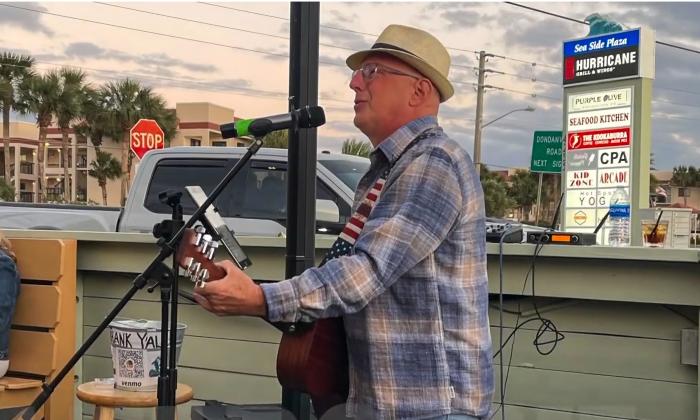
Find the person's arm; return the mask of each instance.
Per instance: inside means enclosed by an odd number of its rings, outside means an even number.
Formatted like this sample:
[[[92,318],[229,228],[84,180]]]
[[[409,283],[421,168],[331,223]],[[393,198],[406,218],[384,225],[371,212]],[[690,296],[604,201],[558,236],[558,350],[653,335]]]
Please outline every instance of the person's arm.
[[[320,318],[338,316],[359,311],[407,272],[434,252],[447,235],[460,215],[464,199],[455,164],[444,150],[435,148],[415,157],[395,180],[391,177],[382,191],[381,196],[354,247],[354,254],[330,260],[322,267],[309,269],[300,275],[288,280],[262,285],[269,321],[295,322],[302,318]]]
[[[9,349],[9,341],[10,329],[14,313],[20,285],[19,274],[15,262],[4,252],[0,251],[0,360],[7,360]]]

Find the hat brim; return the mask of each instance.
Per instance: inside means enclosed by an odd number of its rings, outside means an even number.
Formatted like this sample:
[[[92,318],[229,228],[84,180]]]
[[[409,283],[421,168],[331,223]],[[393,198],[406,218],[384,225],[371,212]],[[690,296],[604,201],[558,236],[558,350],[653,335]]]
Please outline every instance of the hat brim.
[[[346,60],[346,64],[353,70],[358,69],[366,57],[371,54],[382,53],[391,55],[410,65],[431,81],[436,87],[440,94],[441,102],[444,102],[454,95],[454,89],[449,80],[425,61],[409,53],[397,50],[385,48],[375,48],[373,49],[360,51],[350,55]]]

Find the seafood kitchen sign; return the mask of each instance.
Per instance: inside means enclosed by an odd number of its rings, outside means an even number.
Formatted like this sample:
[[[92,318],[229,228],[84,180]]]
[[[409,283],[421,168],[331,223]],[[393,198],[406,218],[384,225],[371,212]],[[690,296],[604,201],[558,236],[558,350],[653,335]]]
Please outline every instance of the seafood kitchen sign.
[[[639,161],[645,159],[649,163],[649,156],[643,157],[639,152],[635,155],[633,150],[639,150],[641,134],[635,127],[644,127],[643,119],[651,117],[641,113],[636,105],[642,100],[640,78],[653,78],[654,56],[653,32],[643,28],[563,42],[564,68],[563,80],[565,110],[563,131],[564,163],[562,181],[565,194],[562,216],[563,230],[592,233],[606,215],[610,205],[610,199],[617,188],[624,188],[633,199],[632,203],[639,202],[639,176],[647,176],[639,172]],[[604,225],[599,232],[598,244],[607,244],[607,229]],[[637,193],[637,201],[632,196]],[[635,209],[633,204],[633,222]]]

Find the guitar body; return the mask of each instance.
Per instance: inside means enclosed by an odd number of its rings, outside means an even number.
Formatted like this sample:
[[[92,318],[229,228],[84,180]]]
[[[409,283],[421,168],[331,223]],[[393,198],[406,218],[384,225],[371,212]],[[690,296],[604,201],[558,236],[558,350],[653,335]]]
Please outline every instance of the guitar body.
[[[349,390],[348,371],[348,359],[344,327],[342,318],[331,318],[316,321],[309,325],[302,325],[295,333],[284,332],[278,349],[277,366],[278,380],[283,387],[310,395],[317,418],[331,408],[346,402]],[[185,269],[185,274],[195,282],[195,287],[205,287],[207,281],[213,281],[223,278],[226,272],[212,261],[211,237],[203,232],[188,229],[184,232],[182,241],[177,251],[177,259],[181,267]]]
[[[279,382],[283,387],[297,391],[306,393],[310,395],[316,416],[319,417],[330,408],[346,402],[349,390],[348,373],[348,359],[344,328],[342,318],[319,319],[311,325],[298,332],[292,333],[285,332],[282,337],[278,351],[277,364],[277,373]]]

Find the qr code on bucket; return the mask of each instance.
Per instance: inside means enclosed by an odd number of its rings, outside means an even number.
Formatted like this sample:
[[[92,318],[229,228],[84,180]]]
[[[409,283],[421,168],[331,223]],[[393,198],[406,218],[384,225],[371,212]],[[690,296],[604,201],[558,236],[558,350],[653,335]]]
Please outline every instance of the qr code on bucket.
[[[126,378],[135,378],[144,376],[143,351],[137,350],[117,349],[119,364],[119,376]]]

